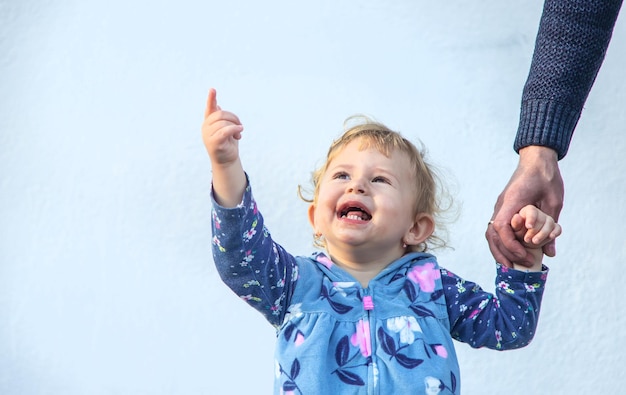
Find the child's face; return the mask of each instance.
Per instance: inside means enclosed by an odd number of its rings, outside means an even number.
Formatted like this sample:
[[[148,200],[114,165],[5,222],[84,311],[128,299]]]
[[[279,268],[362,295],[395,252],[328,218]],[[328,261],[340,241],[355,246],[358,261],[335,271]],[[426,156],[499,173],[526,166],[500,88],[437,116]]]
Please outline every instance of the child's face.
[[[407,241],[407,235],[415,226],[416,216],[414,212],[416,193],[415,179],[409,159],[405,153],[395,149],[388,158],[375,148],[358,149],[362,140],[357,140],[348,144],[329,164],[326,171],[320,178],[318,194],[316,201],[309,211],[309,219],[315,231],[324,237],[328,252],[333,255],[359,250],[375,252],[375,255],[390,252],[398,257],[403,255]]]

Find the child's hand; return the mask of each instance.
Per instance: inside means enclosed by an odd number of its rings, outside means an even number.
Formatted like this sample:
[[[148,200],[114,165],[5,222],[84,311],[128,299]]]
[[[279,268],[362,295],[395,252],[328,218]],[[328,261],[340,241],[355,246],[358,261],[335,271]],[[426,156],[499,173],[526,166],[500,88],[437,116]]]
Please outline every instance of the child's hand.
[[[221,110],[217,103],[215,89],[211,88],[209,92],[203,125],[202,126],[202,133],[204,144],[214,166],[217,165],[228,165],[236,162],[239,158],[238,142],[241,138],[241,134],[243,127],[238,117],[233,113]]]
[[[538,208],[532,205],[527,205],[520,210],[519,213],[515,214],[511,220],[511,225],[515,233],[516,238],[520,241],[527,251],[533,255],[535,261],[526,263],[519,262],[524,266],[528,266],[528,264],[532,264],[534,268],[541,267],[541,261],[543,256],[542,247],[555,239],[560,235],[562,230],[560,225],[554,221],[552,217],[546,214]]]
[[[531,205],[527,205],[520,210],[520,212],[514,215],[511,221],[511,225],[519,241],[527,248],[540,248],[544,245],[553,240],[561,234],[561,226],[555,222],[553,218],[543,212],[538,208]]]
[[[246,177],[239,156],[238,142],[241,138],[243,127],[235,114],[222,110],[217,104],[215,89],[210,89],[205,112],[205,117],[202,127],[202,134],[204,143],[211,160],[213,181],[213,195],[217,203],[225,207],[235,207],[240,203],[247,183]]]

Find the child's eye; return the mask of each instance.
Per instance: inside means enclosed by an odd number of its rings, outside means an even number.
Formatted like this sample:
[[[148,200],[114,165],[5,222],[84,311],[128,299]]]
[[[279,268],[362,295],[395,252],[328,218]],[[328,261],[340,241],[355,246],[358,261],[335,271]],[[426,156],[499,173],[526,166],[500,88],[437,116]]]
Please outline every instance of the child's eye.
[[[349,179],[349,175],[347,173],[343,172],[339,172],[333,175],[333,179]]]
[[[388,179],[384,177],[380,176],[376,176],[372,181],[373,182],[380,182],[389,184],[390,183]]]

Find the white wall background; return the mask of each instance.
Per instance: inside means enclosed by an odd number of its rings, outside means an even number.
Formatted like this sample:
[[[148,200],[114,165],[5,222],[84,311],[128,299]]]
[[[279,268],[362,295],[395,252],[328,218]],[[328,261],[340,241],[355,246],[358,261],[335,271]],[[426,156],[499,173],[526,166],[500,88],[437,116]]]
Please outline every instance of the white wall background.
[[[495,200],[518,160],[511,148],[517,123],[521,90],[527,74],[542,5],[541,1],[442,2],[362,0],[356,2],[318,1],[108,1],[0,0],[0,394],[241,394],[272,392],[274,330],[220,282],[210,255],[210,166],[199,134],[208,87],[217,87],[221,106],[239,114],[246,128],[240,149],[258,201],[275,238],[294,253],[309,254],[311,243],[305,205],[296,197],[297,184],[306,184],[348,115],[365,113],[427,144],[434,161],[452,174],[464,212],[451,228],[453,251],[439,255],[444,266],[492,290],[494,268],[483,234]],[[501,353],[458,345],[465,394],[579,394],[616,393],[624,384],[626,326],[622,273],[625,259],[626,129],[626,22],[621,16],[604,64],[587,104],[567,158],[561,162],[567,190],[557,257],[546,262],[552,269],[536,340],[526,349]]]

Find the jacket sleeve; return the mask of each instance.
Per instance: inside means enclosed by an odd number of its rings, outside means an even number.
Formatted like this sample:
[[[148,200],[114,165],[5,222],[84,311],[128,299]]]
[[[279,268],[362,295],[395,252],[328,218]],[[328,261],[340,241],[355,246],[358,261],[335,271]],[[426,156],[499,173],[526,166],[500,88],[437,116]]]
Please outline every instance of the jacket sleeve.
[[[248,183],[241,204],[234,208],[225,208],[218,205],[213,198],[212,221],[213,238],[212,243],[213,258],[217,269],[224,283],[241,298],[264,315],[269,322],[276,327],[280,326],[284,317],[286,304],[290,298],[297,276],[297,268],[295,258],[273,241],[269,232],[264,225],[263,218],[252,195],[251,188]]]
[[[498,350],[513,349],[523,347],[530,343],[535,333],[548,270],[545,266],[543,272],[524,272],[511,269],[498,265],[495,295],[484,291],[476,284],[465,280],[442,268],[442,280],[450,324],[450,333],[454,339],[467,343],[474,348],[485,347]]]
[[[518,131],[513,147],[518,153],[521,148],[532,145],[539,145],[554,148],[560,160],[566,155],[574,130],[579,119],[584,105],[605,56],[622,2],[622,0],[546,0],[544,6],[536,40],[530,71],[523,92]]]

